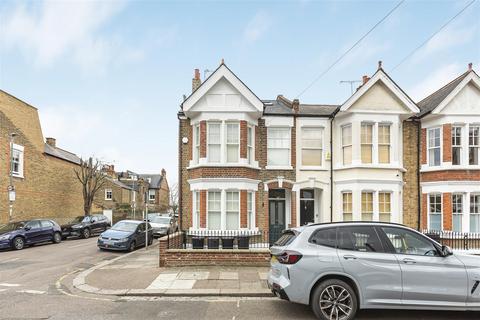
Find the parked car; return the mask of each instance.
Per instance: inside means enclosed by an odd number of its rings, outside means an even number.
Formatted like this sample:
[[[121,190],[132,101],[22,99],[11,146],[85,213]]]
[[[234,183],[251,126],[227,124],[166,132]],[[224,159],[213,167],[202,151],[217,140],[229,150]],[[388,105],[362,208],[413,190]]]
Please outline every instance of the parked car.
[[[159,237],[178,231],[178,227],[174,218],[170,216],[166,215],[159,215],[151,217],[150,216],[149,222],[153,229],[153,233],[154,237]]]
[[[357,309],[407,309],[480,310],[480,256],[454,254],[449,247],[443,246],[417,231],[398,224],[351,222],[347,223],[315,224],[286,230],[276,243],[271,247],[271,268],[267,280],[269,288],[279,297],[297,303],[309,305],[318,319],[354,319]]]
[[[55,221],[44,219],[34,219],[36,220],[13,222],[0,226],[0,249],[11,248],[18,250],[22,249],[27,245],[32,245],[37,243],[46,242],[60,243],[62,239],[60,226]]]
[[[96,214],[88,216],[79,216],[74,219],[70,222],[61,226],[62,232],[62,237],[65,239],[70,236],[77,236],[81,237],[85,239],[89,238],[93,234],[102,232],[108,229],[110,225],[110,221],[106,216],[99,214]]]
[[[146,237],[146,223],[142,221],[130,220],[123,220],[118,222],[109,229],[101,234],[100,235],[97,242],[97,246],[101,249],[116,250],[123,250],[132,251],[136,249],[137,247],[145,245]],[[153,233],[150,224],[148,224],[148,245],[152,244],[153,240]]]

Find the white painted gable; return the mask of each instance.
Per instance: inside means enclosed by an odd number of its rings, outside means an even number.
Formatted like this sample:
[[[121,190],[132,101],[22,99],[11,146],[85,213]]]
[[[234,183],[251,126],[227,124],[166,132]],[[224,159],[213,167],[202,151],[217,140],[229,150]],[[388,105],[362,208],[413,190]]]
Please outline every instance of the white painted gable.
[[[480,89],[470,82],[466,86],[462,88],[456,96],[439,112],[440,114],[461,115],[480,115]]]
[[[352,105],[348,110],[352,112],[359,111],[378,111],[392,113],[410,113],[411,111],[382,81],[378,81],[371,87],[355,102]]]

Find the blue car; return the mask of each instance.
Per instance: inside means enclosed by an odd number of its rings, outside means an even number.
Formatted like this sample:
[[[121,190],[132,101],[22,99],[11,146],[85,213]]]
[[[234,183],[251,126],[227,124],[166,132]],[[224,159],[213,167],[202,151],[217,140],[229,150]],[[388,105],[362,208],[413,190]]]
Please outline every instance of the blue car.
[[[147,240],[149,245],[153,243],[153,232],[149,223],[148,226],[148,235],[146,238],[146,225],[144,221],[128,220],[123,220],[118,222],[109,229],[101,234],[100,235],[97,242],[97,246],[101,249],[129,251],[134,251],[137,247],[145,245],[145,241]]]
[[[43,242],[47,242],[60,243],[62,239],[60,226],[55,221],[44,219],[37,219],[35,220],[14,222],[3,225],[0,226],[0,249],[12,248],[18,250],[23,249],[26,245],[30,245]]]

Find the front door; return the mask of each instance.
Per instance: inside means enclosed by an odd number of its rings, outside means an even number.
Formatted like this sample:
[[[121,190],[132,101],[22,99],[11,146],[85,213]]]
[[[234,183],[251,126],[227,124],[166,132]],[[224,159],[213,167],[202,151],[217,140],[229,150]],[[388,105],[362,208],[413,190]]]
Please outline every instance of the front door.
[[[464,306],[467,295],[467,275],[463,264],[455,255],[442,257],[431,241],[425,237],[407,229],[394,227],[381,227],[380,229],[385,233],[394,251],[401,268],[403,285],[403,304],[409,306]]]
[[[304,189],[300,190],[300,225],[305,225],[309,223],[313,223],[314,221],[315,209],[314,190],[312,189]]]
[[[286,226],[286,221],[285,217],[286,209],[285,190],[280,189],[269,190],[269,241],[271,245],[278,240]]]

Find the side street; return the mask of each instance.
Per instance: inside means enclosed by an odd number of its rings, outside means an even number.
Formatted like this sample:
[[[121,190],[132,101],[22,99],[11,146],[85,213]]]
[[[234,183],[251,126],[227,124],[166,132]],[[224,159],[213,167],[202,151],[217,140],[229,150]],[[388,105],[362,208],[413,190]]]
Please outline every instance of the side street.
[[[28,1],[0,0],[0,319],[40,319],[229,319],[409,320],[480,319],[480,0],[382,1],[140,1],[124,0]]]

